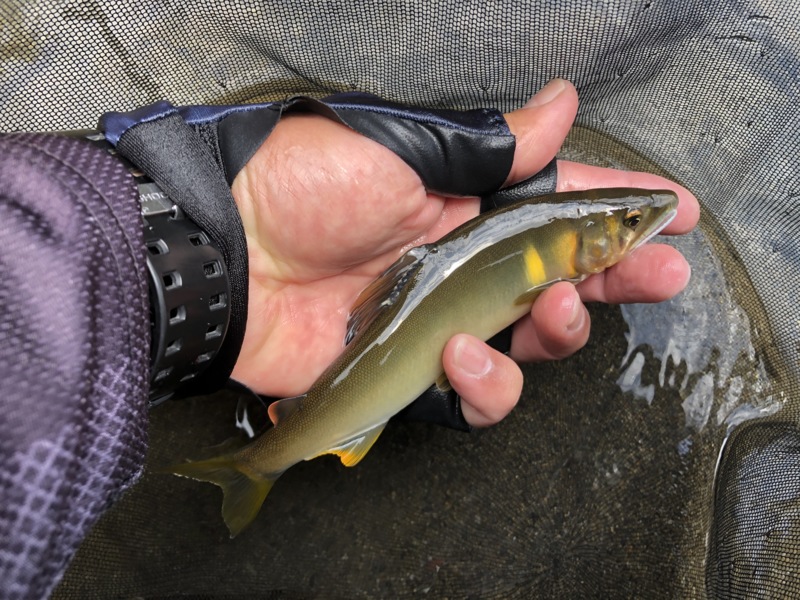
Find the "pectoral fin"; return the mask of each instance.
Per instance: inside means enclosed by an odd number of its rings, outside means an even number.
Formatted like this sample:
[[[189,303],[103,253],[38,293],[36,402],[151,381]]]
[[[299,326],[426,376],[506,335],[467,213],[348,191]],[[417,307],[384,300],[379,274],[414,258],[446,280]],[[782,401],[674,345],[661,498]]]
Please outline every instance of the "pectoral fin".
[[[536,286],[528,290],[518,297],[516,298],[515,303],[517,305],[532,304],[541,292],[545,289],[551,285],[551,283],[547,283],[539,286]]]
[[[532,287],[518,297],[515,301],[516,305],[532,304],[538,296],[540,294],[546,289],[561,281],[566,281],[575,284],[580,282],[585,278],[581,277],[574,278],[557,278]]]
[[[435,384],[438,389],[443,392],[450,392],[453,388],[446,374],[447,373],[442,372],[436,380]]]
[[[375,442],[386,425],[386,421],[364,432],[357,437],[350,440],[341,445],[322,452],[318,456],[326,454],[338,455],[343,465],[350,467],[354,466],[362,460]]]

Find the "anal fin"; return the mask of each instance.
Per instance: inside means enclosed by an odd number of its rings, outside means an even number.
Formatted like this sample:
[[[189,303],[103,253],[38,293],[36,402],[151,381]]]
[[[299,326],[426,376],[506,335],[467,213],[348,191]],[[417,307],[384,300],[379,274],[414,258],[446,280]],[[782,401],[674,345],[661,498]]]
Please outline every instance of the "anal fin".
[[[331,454],[338,455],[343,465],[350,467],[357,465],[365,456],[377,439],[385,427],[386,421],[364,432],[358,436],[336,447],[327,450],[316,456]]]

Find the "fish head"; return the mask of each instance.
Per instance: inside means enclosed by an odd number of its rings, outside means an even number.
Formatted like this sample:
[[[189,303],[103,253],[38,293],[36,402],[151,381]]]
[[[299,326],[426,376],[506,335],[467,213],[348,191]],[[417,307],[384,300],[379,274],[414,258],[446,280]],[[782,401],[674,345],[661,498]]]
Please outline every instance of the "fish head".
[[[596,201],[589,210],[589,214],[583,219],[577,237],[577,245],[575,259],[575,267],[578,272],[586,275],[598,273],[615,264],[661,231],[677,214],[678,199],[673,191],[654,191],[643,195],[639,189],[639,194],[632,194],[627,197]]]

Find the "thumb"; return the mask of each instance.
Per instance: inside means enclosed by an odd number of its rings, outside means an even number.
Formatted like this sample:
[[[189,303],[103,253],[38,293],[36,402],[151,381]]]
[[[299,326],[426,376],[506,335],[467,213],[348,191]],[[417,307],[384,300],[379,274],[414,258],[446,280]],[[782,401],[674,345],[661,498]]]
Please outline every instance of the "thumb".
[[[578,106],[578,98],[577,91],[571,83],[562,79],[554,79],[544,87],[521,108],[504,115],[511,131],[516,136],[516,146],[513,163],[506,184],[512,184],[525,179],[538,172],[550,162],[559,150],[574,121]]]

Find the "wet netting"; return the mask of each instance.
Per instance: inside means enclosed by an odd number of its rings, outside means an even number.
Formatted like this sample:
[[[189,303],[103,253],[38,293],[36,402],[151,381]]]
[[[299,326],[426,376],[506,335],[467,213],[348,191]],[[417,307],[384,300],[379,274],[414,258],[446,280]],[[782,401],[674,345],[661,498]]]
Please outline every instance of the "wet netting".
[[[218,488],[150,472],[104,516],[77,553],[54,595],[60,599],[197,596],[207,598],[597,597],[686,598],[800,597],[800,302],[800,182],[798,175],[800,4],[775,0],[717,1],[622,0],[617,2],[373,1],[26,1],[6,0],[0,7],[0,130],[55,130],[91,127],[105,110],[126,110],[163,98],[177,104],[246,102],[354,89],[429,107],[514,109],[552,77],[574,81],[582,98],[578,121],[562,153],[575,160],[661,172],[691,188],[703,205],[701,225],[693,234],[674,241],[693,266],[693,280],[683,295],[663,304],[592,308],[593,336],[587,347],[569,360],[527,367],[524,397],[513,414],[498,426],[470,436],[418,423],[393,423],[360,466],[346,470],[333,457],[300,464],[282,477],[252,528],[231,541],[220,517]],[[165,465],[231,435],[236,396],[224,394],[163,405],[151,413],[149,465]]]

